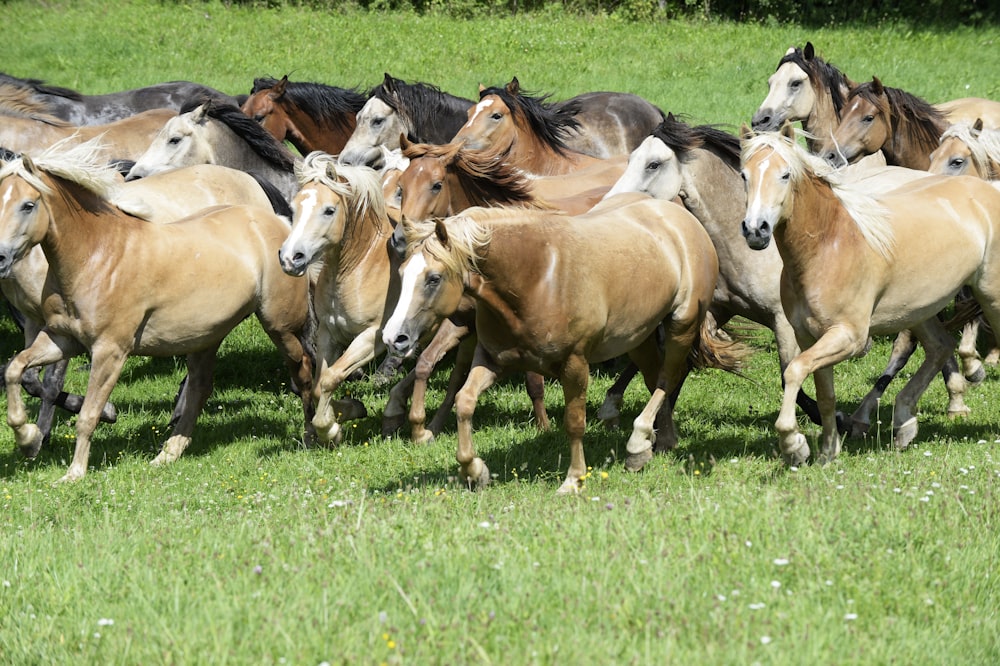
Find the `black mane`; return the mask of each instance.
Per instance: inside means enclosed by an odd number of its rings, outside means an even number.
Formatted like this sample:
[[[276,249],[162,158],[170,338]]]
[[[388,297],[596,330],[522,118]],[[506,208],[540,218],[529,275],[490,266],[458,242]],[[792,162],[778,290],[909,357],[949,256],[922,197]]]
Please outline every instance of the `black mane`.
[[[28,78],[29,79],[15,77],[0,71],[0,83],[5,83],[15,87],[27,88],[36,94],[56,96],[79,102],[84,99],[82,94],[74,90],[68,88],[48,85],[43,80]]]
[[[551,95],[543,94],[529,94],[519,90],[516,95],[509,92],[506,87],[499,86],[483,89],[480,94],[480,98],[490,95],[497,95],[515,116],[523,118],[539,139],[558,153],[564,155],[572,150],[564,143],[572,131],[579,131],[581,123],[575,118],[582,108],[579,102],[571,100],[557,104],[546,102]]]
[[[900,89],[875,84],[875,80],[856,85],[848,95],[848,100],[858,96],[883,110],[889,112],[893,133],[902,132],[906,134],[911,142],[917,145],[923,144],[936,147],[944,130],[947,126],[947,122],[942,112],[923,99]],[[877,93],[876,88],[881,88],[884,93],[884,98]],[[889,109],[885,109],[885,100],[888,100]]]
[[[389,106],[409,122],[413,136],[408,137],[411,141],[422,143],[443,144],[449,142],[467,120],[467,109],[474,105],[473,101],[451,95],[432,85],[418,82],[411,84],[392,77],[386,72],[384,81],[369,92],[369,96],[377,98]]]
[[[353,126],[351,120],[364,105],[367,100],[366,95],[356,89],[347,89],[319,83],[286,81],[284,96],[294,105],[313,118],[321,119],[345,131],[351,130]],[[251,94],[272,88],[280,82],[278,79],[267,77],[255,78]]]
[[[244,113],[237,106],[201,99],[189,101],[182,106],[180,114],[188,113],[203,105],[208,116],[224,124],[251,147],[256,153],[279,169],[291,172],[294,168],[294,156],[258,123]]]
[[[806,72],[814,88],[825,88],[829,91],[837,117],[839,118],[846,102],[846,98],[842,90],[851,90],[856,85],[836,67],[819,57],[814,55],[814,50],[811,43],[807,43],[805,51],[797,47],[790,53],[781,58],[776,69],[787,63],[793,63]]]
[[[691,126],[684,122],[676,119],[672,114],[668,114],[667,118],[650,133],[662,141],[683,161],[689,159],[691,150],[703,148],[715,154],[734,170],[740,171],[740,141],[738,137],[711,125]]]

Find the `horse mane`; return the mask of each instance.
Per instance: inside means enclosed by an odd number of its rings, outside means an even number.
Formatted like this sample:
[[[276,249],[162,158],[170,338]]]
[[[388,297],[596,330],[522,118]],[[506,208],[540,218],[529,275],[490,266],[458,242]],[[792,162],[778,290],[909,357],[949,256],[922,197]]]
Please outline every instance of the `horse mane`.
[[[296,165],[295,172],[301,186],[315,181],[328,188],[345,201],[351,213],[349,220],[371,219],[376,228],[381,220],[387,219],[381,180],[378,172],[366,166],[352,166],[338,164],[337,157],[320,151],[313,151],[306,156],[303,161]]]
[[[63,87],[48,85],[42,80],[30,78],[21,78],[12,76],[0,71],[0,84],[6,84],[11,86],[28,90],[36,94],[48,95],[65,98],[69,100],[80,102],[84,100],[83,95],[77,91]]]
[[[691,151],[700,148],[707,150],[718,156],[728,166],[735,171],[740,171],[740,138],[711,125],[691,126],[670,114],[650,133],[659,139],[675,153],[681,161],[685,162],[691,158]]]
[[[915,145],[937,146],[941,135],[947,124],[944,115],[925,100],[903,90],[880,85],[885,95],[877,94],[874,80],[855,86],[848,95],[848,100],[859,97],[876,106],[891,119],[896,121],[894,131],[901,132]]]
[[[72,124],[51,114],[51,105],[36,96],[30,88],[19,86],[0,80],[0,115],[29,119],[59,127],[72,127]]]
[[[997,165],[1000,165],[1000,130],[994,129],[983,129],[973,132],[973,123],[965,121],[950,125],[941,135],[941,142],[948,138],[954,138],[962,142],[968,147],[973,162],[980,174],[984,174],[986,180],[994,180],[1000,177]]]
[[[576,117],[583,107],[578,100],[569,100],[560,104],[548,103],[549,94],[526,93],[520,90],[515,96],[502,86],[484,88],[480,93],[480,99],[490,95],[496,95],[511,111],[514,116],[522,118],[528,125],[533,133],[545,144],[561,156],[573,151],[565,143],[571,132],[580,130],[581,126]]]
[[[448,164],[450,173],[454,174],[471,201],[479,206],[521,204],[539,205],[533,192],[531,181],[524,172],[508,162],[510,145],[498,150],[467,150],[461,147],[456,153],[454,144],[441,145],[417,143],[408,145],[403,151],[403,155],[411,160],[424,157],[441,159],[454,153],[454,159]]]
[[[492,235],[490,227],[476,220],[474,216],[475,211],[485,209],[471,208],[456,215],[439,221],[403,221],[405,236],[407,240],[407,256],[421,249],[442,264],[449,273],[461,275],[467,272],[478,272],[478,261],[489,245]],[[436,232],[439,223],[444,225],[447,233],[447,241],[443,242]]]
[[[244,140],[251,149],[262,158],[281,170],[290,172],[294,170],[295,159],[289,151],[258,123],[241,111],[237,106],[217,101],[201,98],[186,102],[179,111],[180,116],[189,113],[200,107],[204,107],[207,116],[224,124],[237,136]]]
[[[795,183],[806,177],[813,177],[827,183],[870,247],[884,259],[889,260],[894,253],[895,241],[893,230],[889,222],[888,210],[873,196],[851,181],[849,175],[835,169],[819,156],[809,152],[796,142],[791,141],[778,132],[761,132],[744,141],[742,151],[743,162],[762,149],[770,149],[789,165],[791,181]]]
[[[369,91],[369,97],[374,97],[385,103],[404,119],[404,125],[421,134],[409,137],[411,141],[438,143],[449,141],[458,129],[449,126],[448,119],[458,117],[464,122],[467,109],[473,105],[472,101],[446,93],[436,86],[421,82],[409,83],[392,77],[386,73],[384,81]]]
[[[348,131],[352,129],[350,121],[365,104],[367,97],[356,89],[347,89],[314,82],[296,82],[286,81],[284,96],[293,104],[309,116],[326,122],[341,130]],[[271,77],[254,78],[251,94],[270,89],[279,83],[279,80]]]
[[[830,93],[836,116],[839,118],[848,98],[844,94],[843,90],[852,90],[856,84],[835,66],[814,55],[807,59],[803,49],[795,47],[793,51],[782,57],[778,64],[777,69],[786,63],[793,63],[805,72],[814,88],[826,88]],[[811,44],[807,42],[807,50],[812,51]]]
[[[75,137],[67,137],[56,142],[33,157],[28,157],[37,168],[47,173],[78,185],[103,199],[108,199],[120,186],[121,180],[117,170],[105,160],[99,137],[85,142],[75,143]],[[14,173],[23,178],[34,188],[49,195],[53,192],[48,185],[25,167],[24,157],[3,148],[1,156],[3,164],[0,168],[0,180]]]

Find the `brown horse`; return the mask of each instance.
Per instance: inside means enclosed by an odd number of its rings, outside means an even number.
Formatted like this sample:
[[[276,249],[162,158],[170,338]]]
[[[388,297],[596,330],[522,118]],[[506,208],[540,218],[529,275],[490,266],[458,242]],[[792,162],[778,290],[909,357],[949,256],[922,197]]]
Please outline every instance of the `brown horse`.
[[[652,457],[651,447],[668,448],[677,442],[672,419],[673,404],[693,360],[733,370],[741,356],[734,347],[716,341],[704,321],[718,271],[714,249],[702,226],[680,206],[629,193],[601,205],[587,215],[574,217],[537,210],[474,208],[447,220],[428,223],[426,232],[414,235],[401,271],[403,283],[401,298],[383,333],[384,342],[395,354],[407,355],[466,294],[475,296],[478,340],[473,367],[457,399],[459,475],[471,485],[480,487],[490,481],[489,469],[473,450],[471,421],[478,396],[507,371],[533,371],[559,378],[566,402],[565,425],[570,441],[571,463],[560,492],[575,492],[587,470],[582,445],[590,364],[627,354],[639,365],[653,397],[635,421],[626,466],[638,470]],[[631,272],[629,280],[619,280],[621,255],[646,268]],[[662,324],[665,335],[662,353],[657,343],[657,328]]]
[[[39,244],[50,266],[43,296],[44,327],[29,347],[15,356],[5,369],[8,421],[22,450],[37,450],[42,435],[37,425],[28,423],[19,383],[25,370],[89,351],[91,358],[90,380],[76,426],[76,449],[64,481],[80,479],[86,474],[92,432],[129,355],[187,355],[188,376],[173,415],[174,430],[153,462],[159,464],[175,461],[189,444],[195,422],[210,393],[217,349],[227,334],[248,315],[255,314],[282,354],[296,388],[302,393],[306,417],[310,416],[311,360],[306,351],[309,319],[306,284],[283,275],[273,257],[288,232],[287,222],[270,211],[247,206],[214,207],[170,225],[151,224],[121,212],[94,191],[104,191],[120,177],[94,157],[93,145],[83,144],[63,152],[58,145],[32,159],[26,156],[3,164],[0,175],[0,277],[7,278],[18,260]]]
[[[336,87],[320,83],[300,82],[289,82],[287,75],[281,79],[267,78],[255,78],[250,95],[240,108],[244,113],[258,122],[277,139],[290,142],[302,156],[317,150],[338,156],[356,127],[356,115],[367,101],[367,97],[356,90]]]
[[[337,444],[342,438],[341,421],[365,416],[365,408],[357,400],[334,400],[334,392],[350,375],[382,353],[381,327],[398,295],[398,278],[390,263],[392,257],[388,244],[393,228],[386,214],[381,180],[377,172],[367,167],[338,165],[336,157],[316,151],[295,168],[301,188],[293,201],[294,217],[292,230],[278,252],[280,267],[291,276],[303,276],[312,265],[320,265],[313,298],[318,319],[315,395],[316,410],[313,424],[320,441]]]
[[[748,195],[743,234],[752,249],[765,249],[774,237],[784,260],[781,291],[783,305],[803,352],[784,369],[785,394],[776,424],[780,450],[787,463],[797,465],[808,461],[811,452],[795,418],[795,396],[807,377],[813,374],[823,426],[820,459],[828,462],[840,453],[840,439],[836,429],[833,365],[865,351],[869,335],[911,330],[925,348],[926,359],[896,398],[893,419],[896,447],[905,448],[917,434],[916,404],[921,394],[952,352],[955,341],[935,315],[944,309],[963,285],[968,285],[993,326],[1000,324],[1000,268],[992,259],[1000,249],[1000,192],[981,180],[964,177],[927,176],[877,197],[839,182],[826,163],[797,145],[794,133],[787,124],[781,133],[752,134],[744,125],[742,160]]]
[[[546,98],[523,94],[516,78],[503,87],[480,88],[480,102],[468,109],[468,120],[451,141],[455,143],[464,142],[468,150],[509,150],[509,161],[527,173],[538,176],[546,176],[569,173],[601,163],[601,159],[573,149],[570,145],[570,138],[581,132],[582,125],[576,116],[579,106],[558,106],[545,102]]]
[[[106,124],[77,126],[53,117],[35,114],[29,117],[0,115],[0,145],[11,151],[20,152],[38,151],[65,139],[80,143],[97,138],[101,141],[100,156],[107,161],[115,159],[135,160],[147,150],[156,135],[177,112],[171,109],[157,109],[143,112]]]
[[[876,76],[871,81],[857,85],[849,93],[841,119],[831,136],[824,136],[817,152],[832,165],[841,166],[882,150],[887,164],[925,170],[930,166],[930,155],[938,146],[942,134],[949,125],[966,118],[969,113],[983,113],[988,119],[987,127],[998,127],[994,122],[1000,122],[1000,103],[974,98],[968,98],[934,106],[924,100],[901,89],[884,86]]]

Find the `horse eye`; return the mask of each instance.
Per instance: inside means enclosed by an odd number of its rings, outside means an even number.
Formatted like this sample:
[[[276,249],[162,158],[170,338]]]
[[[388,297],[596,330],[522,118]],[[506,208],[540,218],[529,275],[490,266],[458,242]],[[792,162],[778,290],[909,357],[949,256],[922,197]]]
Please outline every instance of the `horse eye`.
[[[965,163],[965,158],[954,158],[949,161],[949,167],[955,169],[961,168]]]
[[[431,191],[435,193],[439,193],[442,189],[443,185],[442,186],[442,182],[439,181],[434,183],[431,187]]]
[[[803,81],[799,80],[795,80],[790,83],[790,87],[793,89],[797,89],[801,87]]]
[[[385,118],[381,117],[377,117],[372,119],[371,123],[373,127],[377,127],[384,123]]]
[[[647,170],[654,171],[660,168],[661,164],[661,162],[657,161],[652,161],[646,166]]]
[[[786,172],[782,174],[781,179],[784,183],[790,181],[790,172]]]
[[[494,121],[498,121],[502,119],[502,114],[498,112],[495,112],[495,113],[491,115],[491,117]]]
[[[175,136],[168,139],[168,144],[171,145],[176,145],[180,143],[181,141],[181,137],[177,136]]]
[[[870,123],[874,121],[874,116],[872,115],[867,115],[861,120],[866,123]]]
[[[20,211],[25,214],[31,213],[35,208],[37,204],[33,201],[27,201],[21,204]]]
[[[327,217],[331,217],[335,215],[337,210],[336,207],[331,205],[332,206],[327,206],[323,209],[322,214]]]
[[[437,273],[433,273],[428,275],[425,282],[426,286],[431,287],[437,287],[441,283],[442,279],[441,274]]]

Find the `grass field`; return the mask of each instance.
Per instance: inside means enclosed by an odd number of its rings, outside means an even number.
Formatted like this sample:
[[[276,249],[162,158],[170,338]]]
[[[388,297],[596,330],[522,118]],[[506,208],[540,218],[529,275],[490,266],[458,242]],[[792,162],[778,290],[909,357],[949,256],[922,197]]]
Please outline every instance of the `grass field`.
[[[880,426],[868,439],[848,441],[835,464],[786,470],[772,454],[780,385],[772,337],[749,330],[756,354],[743,378],[705,370],[689,378],[676,411],[682,446],[632,475],[621,464],[627,434],[593,426],[584,441],[591,474],[578,497],[555,497],[569,454],[561,431],[537,433],[518,381],[492,388],[475,412],[476,447],[497,477],[484,492],[470,493],[456,481],[454,417],[441,437],[425,447],[379,435],[384,390],[363,379],[347,389],[367,405],[371,416],[351,424],[343,445],[335,450],[301,448],[301,414],[276,354],[253,322],[244,322],[222,348],[215,389],[184,458],[163,470],[147,465],[161,444],[183,363],[173,359],[131,359],[112,397],[121,419],[95,433],[89,474],[78,484],[56,485],[73,452],[73,419],[62,415],[51,444],[34,462],[21,460],[8,427],[0,430],[0,660],[12,664],[529,664],[992,664],[1000,661],[1000,404],[996,368],[966,399],[974,413],[963,421],[949,422],[940,380],[924,396],[917,444],[902,453],[891,448],[892,386],[879,410]],[[678,23],[634,24],[551,15],[476,23],[428,17],[228,8],[219,3],[87,2],[3,3],[4,71],[95,94],[175,79],[194,80],[231,92],[248,92],[254,76],[291,74],[291,79],[370,87],[386,72],[472,98],[479,82],[496,85],[517,76],[525,88],[564,97],[590,90],[632,91],[697,122],[735,124],[748,119],[765,94],[765,82],[787,46],[812,40],[820,54],[860,81],[876,73],[884,82],[936,101],[969,95],[1000,99],[1000,83],[989,57],[1000,39],[999,28],[936,33],[892,25],[809,31],[800,28]],[[837,369],[838,395],[845,411],[853,408],[883,368],[889,344],[880,340],[867,356]],[[0,323],[0,354],[7,359],[19,349],[12,323]],[[545,399],[554,424],[562,420],[561,390],[550,382]],[[595,372],[589,405],[595,410],[612,379]],[[625,398],[625,416],[637,414],[646,392],[633,386]],[[79,393],[87,380],[83,359],[70,370],[69,385]],[[447,377],[432,381],[429,410],[441,399]]]

